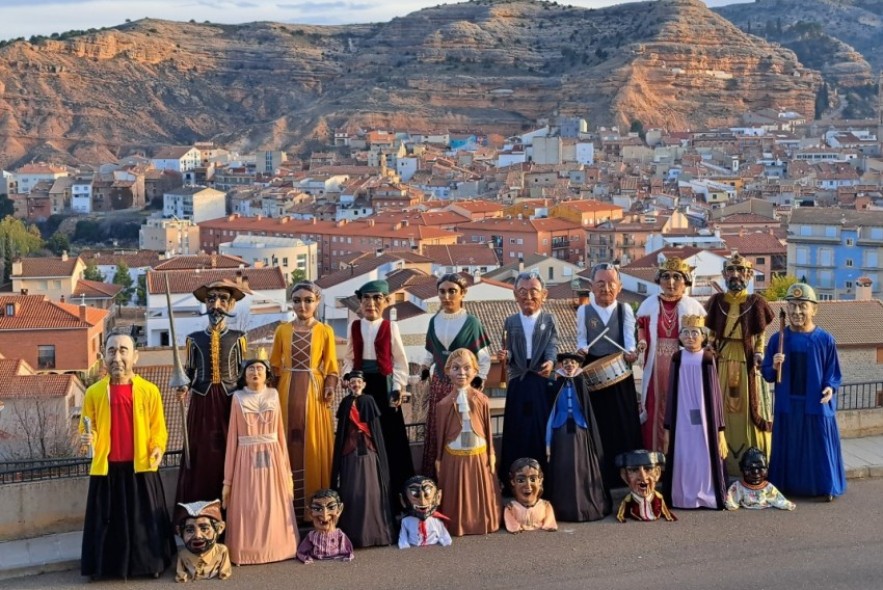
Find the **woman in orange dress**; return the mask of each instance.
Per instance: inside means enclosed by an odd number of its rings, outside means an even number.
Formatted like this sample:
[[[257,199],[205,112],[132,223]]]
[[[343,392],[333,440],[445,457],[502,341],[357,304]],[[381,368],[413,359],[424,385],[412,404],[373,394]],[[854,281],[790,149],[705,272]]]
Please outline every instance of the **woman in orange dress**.
[[[334,434],[330,407],[338,382],[338,367],[333,330],[327,325],[316,320],[314,316],[321,297],[321,288],[309,281],[303,281],[293,285],[292,302],[297,317],[293,322],[281,324],[276,330],[270,361],[274,373],[278,378],[278,388],[282,409],[285,438],[295,483],[296,513],[303,522],[310,519],[305,505],[316,491],[330,487],[334,439]]]

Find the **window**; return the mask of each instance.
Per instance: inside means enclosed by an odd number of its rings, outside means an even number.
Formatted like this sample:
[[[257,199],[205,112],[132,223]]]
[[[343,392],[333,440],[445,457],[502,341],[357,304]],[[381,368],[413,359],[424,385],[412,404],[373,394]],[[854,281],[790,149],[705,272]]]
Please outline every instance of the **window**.
[[[866,251],[865,254],[865,262],[864,266],[868,268],[874,268],[878,267],[878,255],[876,251]]]
[[[647,288],[646,284],[642,283],[638,283],[637,288],[639,294],[646,294],[647,292]]]
[[[510,244],[516,244],[516,239],[514,238],[510,238]]]
[[[283,267],[287,267],[289,266],[288,257],[283,257],[282,262]]]
[[[514,251],[510,251],[509,255],[511,259],[512,258],[515,258],[515,253]]]
[[[519,245],[523,245],[524,242],[522,238],[517,238],[516,244],[517,243]]]
[[[846,259],[845,262],[845,266],[848,268],[852,268],[854,265],[853,259]]]
[[[554,267],[552,266],[551,265],[548,269],[548,279],[549,281],[553,281],[554,279]]]
[[[15,315],[15,306],[13,303],[9,303],[7,304],[6,305],[6,316],[10,317]]]
[[[38,352],[38,369],[54,369],[56,365],[55,349],[55,345],[37,345]]]
[[[824,293],[818,293],[817,296],[820,302],[821,301],[832,301],[833,299],[833,295]]]
[[[848,289],[852,289],[853,287],[853,281],[845,281],[845,288]]]
[[[826,289],[830,289],[834,287],[833,272],[832,270],[821,270],[818,272],[819,282],[819,287]]]
[[[755,264],[757,265],[761,265],[765,264],[765,257],[757,257],[755,260]]]
[[[854,246],[854,239],[850,238],[847,238],[845,241],[845,245],[848,247],[850,247]]]
[[[543,245],[548,245],[548,239],[544,238],[543,241]]]
[[[801,246],[796,248],[795,253],[796,260],[796,264],[804,265],[808,264],[808,247]]]
[[[837,233],[837,228],[834,226],[825,226],[825,237],[836,237]]]
[[[828,248],[820,248],[818,252],[818,262],[819,266],[833,266],[833,251]]]

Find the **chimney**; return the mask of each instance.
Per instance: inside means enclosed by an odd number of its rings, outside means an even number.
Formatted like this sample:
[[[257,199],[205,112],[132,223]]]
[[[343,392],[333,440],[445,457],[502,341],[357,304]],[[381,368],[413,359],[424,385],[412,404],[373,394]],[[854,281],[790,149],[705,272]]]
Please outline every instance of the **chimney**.
[[[870,301],[872,298],[872,280],[868,277],[862,276],[855,281],[856,288],[855,301]]]
[[[25,296],[29,295],[28,294],[28,289],[24,288],[20,290],[20,295]]]
[[[247,292],[250,291],[249,280],[247,275],[246,275],[242,277],[242,281],[241,283],[243,290]]]
[[[63,250],[61,257],[62,262],[66,262],[70,259],[69,258],[67,250]]]
[[[60,297],[60,301],[61,303],[65,303],[65,296],[62,294]]]
[[[367,220],[369,228],[370,227],[374,227],[375,223],[375,220],[373,219],[369,219]]]
[[[379,257],[383,255],[384,251],[384,249],[382,248],[377,248],[375,251],[376,256]]]
[[[397,321],[397,310],[394,306],[389,309],[389,320],[392,321]]]
[[[217,267],[217,253],[213,251],[210,257],[210,264],[212,269],[218,268]]]
[[[86,320],[86,305],[82,302],[79,307],[79,317],[80,321],[85,322]]]
[[[237,270],[236,273],[236,277],[235,281],[237,285],[237,286],[241,288],[243,283],[243,274],[242,270]]]
[[[23,265],[22,260],[18,259],[12,262],[12,271],[11,276],[21,276],[23,273]],[[25,294],[27,293],[22,293]]]
[[[481,282],[482,278],[480,272],[476,269],[473,273],[473,284],[477,284]]]
[[[524,258],[519,256],[518,261],[518,272],[520,273],[524,272]]]
[[[311,219],[311,223],[312,225],[316,225],[317,223],[317,219],[316,217],[312,217]]]

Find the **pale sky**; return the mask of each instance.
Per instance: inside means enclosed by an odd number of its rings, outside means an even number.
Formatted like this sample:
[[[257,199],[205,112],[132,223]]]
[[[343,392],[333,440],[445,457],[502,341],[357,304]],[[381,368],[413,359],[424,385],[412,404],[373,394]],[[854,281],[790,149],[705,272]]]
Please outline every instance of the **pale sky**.
[[[310,1],[288,0],[0,0],[0,40],[35,35],[49,35],[75,29],[99,28],[121,24],[127,19],[135,20],[146,17],[182,21],[190,20],[237,24],[258,21],[305,24],[350,24],[372,22],[385,22],[425,7],[439,4],[439,0],[398,0],[394,1],[348,0],[314,0]],[[619,0],[558,0],[561,4],[594,8],[623,3]],[[711,7],[752,0],[705,0]]]

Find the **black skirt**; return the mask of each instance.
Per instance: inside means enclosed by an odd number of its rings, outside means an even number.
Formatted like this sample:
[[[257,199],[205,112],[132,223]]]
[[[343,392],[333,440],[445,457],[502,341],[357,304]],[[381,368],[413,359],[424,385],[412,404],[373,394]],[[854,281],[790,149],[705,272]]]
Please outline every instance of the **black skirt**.
[[[171,565],[176,546],[161,479],[158,472],[135,473],[133,462],[111,462],[107,476],[90,476],[82,543],[81,562],[81,574],[85,576],[124,578],[160,574]]]

